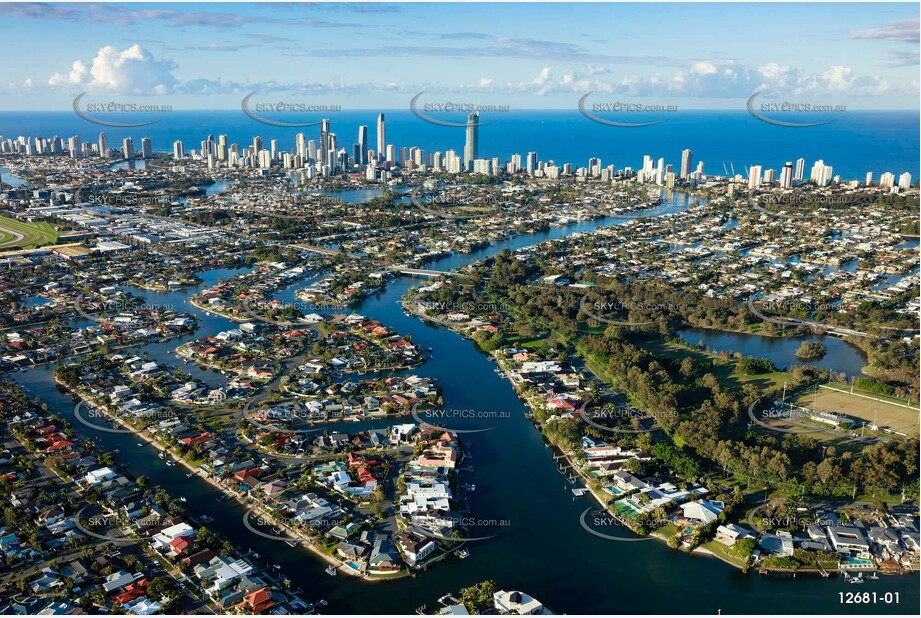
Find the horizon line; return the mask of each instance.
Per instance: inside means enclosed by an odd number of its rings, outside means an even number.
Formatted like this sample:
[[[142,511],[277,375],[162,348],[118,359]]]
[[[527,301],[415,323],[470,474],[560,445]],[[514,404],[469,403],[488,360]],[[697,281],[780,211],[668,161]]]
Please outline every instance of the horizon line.
[[[287,114],[309,114],[313,115],[332,114],[347,112],[369,112],[373,113],[392,112],[412,112],[411,108],[344,108],[338,111],[314,112],[281,112]],[[660,113],[679,114],[683,112],[733,112],[748,113],[746,108],[688,108],[667,112],[658,111],[638,112],[628,112],[630,113],[655,114]],[[848,109],[841,111],[830,111],[826,113],[872,112],[915,112],[921,114],[921,107],[917,108],[862,108]],[[578,112],[578,108],[517,108],[499,112],[487,112],[483,113],[504,114],[518,112],[539,112],[543,111]],[[229,108],[196,108],[174,109],[168,112],[160,111],[151,111],[147,113],[205,112],[228,111],[241,111],[239,106]],[[72,109],[0,109],[0,113],[73,113]],[[794,111],[790,112],[775,112],[778,113],[800,113]],[[172,105],[167,102],[162,105]],[[455,113],[465,113],[459,111]]]

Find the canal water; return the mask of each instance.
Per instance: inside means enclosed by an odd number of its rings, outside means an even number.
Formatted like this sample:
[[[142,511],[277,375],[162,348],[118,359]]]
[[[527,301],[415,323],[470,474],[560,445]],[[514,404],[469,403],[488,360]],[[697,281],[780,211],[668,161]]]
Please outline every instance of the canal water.
[[[102,432],[74,423],[75,431],[96,440],[103,448],[120,451],[119,458],[132,472],[187,498],[188,511],[214,517],[208,527],[261,554],[264,565],[278,563],[307,600],[327,599],[329,613],[408,614],[424,604],[435,609],[437,597],[490,578],[501,588],[527,591],[558,612],[600,614],[693,612],[698,613],[918,613],[919,599],[917,577],[887,577],[864,585],[860,591],[900,592],[900,605],[840,605],[839,592],[854,591],[842,578],[777,578],[743,573],[715,559],[674,552],[655,540],[624,542],[603,540],[584,531],[579,520],[584,510],[597,507],[590,499],[573,497],[571,484],[558,468],[542,438],[525,417],[526,410],[507,381],[495,372],[495,364],[469,341],[448,330],[405,315],[399,303],[403,293],[420,281],[402,278],[356,308],[359,313],[378,320],[433,351],[429,361],[411,372],[432,378],[443,388],[445,409],[476,410],[480,417],[450,421],[449,428],[489,430],[463,434],[474,470],[462,473],[462,483],[477,486],[469,495],[470,517],[484,524],[471,530],[473,537],[481,530],[496,537],[468,544],[470,557],[442,562],[416,577],[385,583],[367,583],[341,575],[334,578],[324,573],[325,564],[306,552],[250,533],[242,524],[244,509],[234,502],[218,503],[219,492],[197,477],[189,478],[183,468],[166,466],[151,446],[138,446],[134,435]],[[473,254],[449,256],[426,265],[437,270],[451,269],[506,248],[513,249],[579,231],[589,231],[613,221],[600,220],[513,238]],[[13,374],[30,396],[39,396],[52,410],[73,421],[74,399],[55,388],[50,365]],[[170,303],[199,317],[198,338],[234,326],[227,320],[201,312],[186,302],[199,288],[163,294],[142,293],[152,303]],[[171,352],[182,340],[143,347],[153,359],[176,362]],[[208,286],[233,271],[211,271],[202,274]],[[278,292],[277,297],[288,297],[303,281]],[[679,200],[662,208],[686,208]]]
[[[678,331],[678,335],[691,344],[701,344],[717,352],[737,352],[747,356],[768,359],[780,369],[787,369],[796,364],[807,364],[843,374],[848,378],[862,375],[861,370],[867,364],[857,349],[840,339],[832,336],[810,335],[799,337],[773,337],[729,332],[700,328],[691,328]],[[810,361],[806,363],[797,359],[795,353],[802,343],[808,341],[822,342],[827,347],[827,353],[822,359]]]

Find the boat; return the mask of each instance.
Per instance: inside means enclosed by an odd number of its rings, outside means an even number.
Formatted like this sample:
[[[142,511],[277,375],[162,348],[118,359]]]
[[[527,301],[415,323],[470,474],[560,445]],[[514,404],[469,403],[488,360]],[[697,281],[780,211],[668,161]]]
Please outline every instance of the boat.
[[[187,476],[185,477],[190,478],[194,476],[194,473],[189,473],[185,475]]]
[[[164,452],[161,451],[158,455],[158,456],[161,460],[165,458],[165,456]]]
[[[181,502],[186,503],[187,501],[187,500],[184,496],[180,496],[179,499]]]
[[[331,565],[325,569],[325,571],[328,575],[333,576],[337,575],[338,571],[334,565]]]
[[[274,564],[273,563],[272,568],[278,571],[281,571],[281,566],[278,564]]]
[[[463,559],[469,556],[470,554],[469,549],[468,551],[465,547],[464,549],[459,550],[458,555],[459,558]]]
[[[320,600],[319,600],[317,604],[321,606],[325,606],[328,605],[327,601],[322,599]]]
[[[870,580],[878,580],[879,578],[878,574],[875,572],[873,572],[868,575],[865,579]]]
[[[861,584],[865,583],[864,578],[863,580],[862,574],[854,575],[845,574],[846,581],[851,584]]]
[[[167,466],[173,466],[176,464],[172,463],[174,462],[168,461],[166,463]]]

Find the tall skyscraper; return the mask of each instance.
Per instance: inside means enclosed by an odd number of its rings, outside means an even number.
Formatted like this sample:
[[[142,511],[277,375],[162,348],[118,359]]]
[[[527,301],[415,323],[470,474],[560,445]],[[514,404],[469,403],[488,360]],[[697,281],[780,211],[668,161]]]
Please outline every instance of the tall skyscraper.
[[[363,165],[368,165],[368,125],[362,125],[359,127],[358,138],[358,143],[360,154],[360,158],[356,159],[356,164]]]
[[[300,157],[302,161],[307,160],[307,145],[305,133],[300,133],[296,134],[296,139],[295,154]]]
[[[381,159],[386,155],[386,145],[385,122],[385,116],[382,112],[378,117],[377,124],[377,148],[378,158]]]
[[[526,160],[526,170],[529,175],[533,175],[538,166],[538,156],[537,152],[528,152]]]
[[[255,136],[253,140],[253,154],[256,155],[263,149],[263,139],[259,136]]]
[[[225,133],[218,136],[217,153],[218,160],[225,161],[228,159],[228,137]]]
[[[147,137],[142,137],[141,142],[141,156],[145,159],[149,159],[152,155],[152,146],[151,139]]]
[[[906,190],[911,188],[911,175],[909,172],[905,172],[899,176],[899,181],[899,185],[898,185],[901,190]]]
[[[125,159],[132,160],[134,157],[134,151],[133,140],[130,136],[123,139],[123,143],[122,147],[123,151],[123,155]]]
[[[796,162],[795,170],[794,175],[794,180],[800,182],[804,181],[805,167],[805,158],[799,158]]]
[[[99,155],[104,158],[108,156],[108,145],[107,138],[104,132],[100,132],[98,141],[99,149]]]
[[[871,172],[867,172],[865,180],[865,186],[869,188],[872,184],[873,173]]]
[[[692,154],[692,150],[686,149],[682,151],[681,165],[680,172],[680,177],[685,180],[689,178],[691,173],[693,156]]]
[[[330,163],[328,153],[331,148],[330,133],[330,119],[322,119],[321,124],[319,148],[320,163]]]
[[[185,157],[183,141],[179,140],[176,140],[173,144],[173,155],[174,159],[181,159]]]
[[[818,186],[823,187],[829,185],[833,176],[833,167],[825,165],[823,160],[816,161],[811,170],[810,180],[815,182]]]
[[[466,134],[466,138],[464,150],[464,169],[469,172],[473,170],[473,163],[478,157],[478,137],[479,113],[478,110],[468,115],[467,119]]]
[[[77,158],[81,156],[81,140],[79,136],[73,136],[68,139],[68,148],[69,154],[71,158]]]
[[[780,181],[781,188],[788,189],[793,187],[794,174],[794,170],[792,162],[786,162],[781,172]]]
[[[749,188],[752,189],[759,187],[761,183],[762,179],[762,166],[758,165],[750,166],[749,173]]]

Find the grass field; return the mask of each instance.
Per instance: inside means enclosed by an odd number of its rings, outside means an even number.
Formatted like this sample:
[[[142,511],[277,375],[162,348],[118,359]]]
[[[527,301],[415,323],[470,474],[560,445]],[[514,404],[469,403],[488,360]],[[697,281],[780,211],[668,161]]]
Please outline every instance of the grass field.
[[[54,243],[59,235],[51,225],[45,222],[26,222],[0,215],[0,250],[22,248],[31,248]]]
[[[658,358],[668,358],[679,362],[685,358],[690,358],[698,362],[710,360],[716,364],[713,372],[722,385],[733,388],[739,388],[744,384],[750,383],[764,390],[781,387],[785,381],[790,381],[789,373],[781,372],[776,372],[754,375],[743,375],[736,371],[736,361],[724,359],[718,355],[699,350],[686,347],[675,343],[658,340],[648,340],[637,343]]]
[[[875,421],[878,426],[909,435],[919,435],[919,411],[916,407],[910,408],[901,407],[884,401],[877,401],[848,393],[819,388],[817,394],[810,390],[800,394],[794,399],[788,400],[803,406],[826,412],[838,412],[854,418],[859,418],[871,423]],[[871,398],[876,395],[866,395]]]

